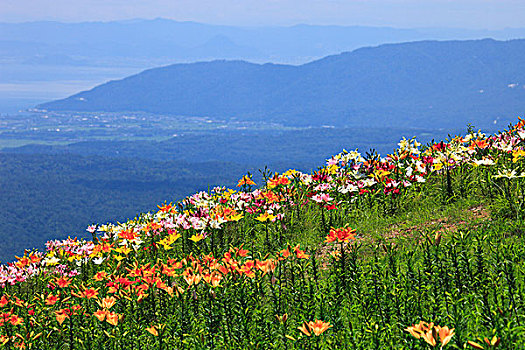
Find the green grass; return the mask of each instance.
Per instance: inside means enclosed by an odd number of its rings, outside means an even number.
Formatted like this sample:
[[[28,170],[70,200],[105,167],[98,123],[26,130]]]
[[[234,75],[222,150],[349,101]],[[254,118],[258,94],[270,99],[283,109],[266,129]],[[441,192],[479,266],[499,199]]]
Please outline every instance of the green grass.
[[[11,270],[4,268],[1,275],[11,277],[35,267],[42,269],[2,289],[0,341],[11,347],[31,346],[35,348],[90,349],[145,348],[170,349],[461,349],[470,348],[525,349],[525,242],[523,194],[525,161],[520,155],[524,141],[513,140],[514,151],[501,150],[497,139],[468,141],[455,140],[428,148],[420,158],[418,151],[399,149],[389,161],[372,156],[362,161],[359,175],[345,155],[310,176],[291,172],[270,177],[260,191],[251,191],[246,177],[241,193],[220,189],[191,196],[176,205],[163,205],[156,214],[143,214],[123,224],[104,226],[91,242],[55,242],[46,254],[28,253]],[[489,156],[499,160],[483,168],[472,164]],[[339,189],[350,182],[358,188],[351,193]],[[424,184],[417,181],[412,166],[426,178]],[[515,173],[504,172],[512,167]]]

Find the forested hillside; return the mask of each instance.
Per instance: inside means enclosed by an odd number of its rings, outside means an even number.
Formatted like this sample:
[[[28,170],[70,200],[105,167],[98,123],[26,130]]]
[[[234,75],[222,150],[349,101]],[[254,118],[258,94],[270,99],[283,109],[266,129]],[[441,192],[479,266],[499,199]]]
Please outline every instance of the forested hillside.
[[[41,248],[46,241],[52,239],[65,238],[69,235],[82,237],[87,234],[86,230],[87,225],[97,222],[110,221],[114,222],[126,220],[142,212],[154,210],[161,202],[180,199],[193,191],[208,190],[209,186],[232,184],[234,179],[245,170],[238,165],[221,162],[196,163],[178,162],[158,162],[134,159],[113,159],[101,157],[83,157],[76,155],[20,155],[0,153],[0,241],[0,260],[4,262],[13,260],[15,254],[23,254],[24,249]]]
[[[486,127],[498,121],[506,124],[510,119],[502,116],[522,114],[525,109],[525,60],[525,40],[497,41],[488,39],[473,41],[428,41],[398,44],[390,44],[361,49],[325,58],[298,66],[270,64],[255,64],[242,61],[219,61],[172,65],[148,70],[121,80],[109,82],[65,99],[42,104],[38,108],[52,110],[87,111],[142,111],[187,116],[199,116],[223,119],[276,122],[288,125],[304,125],[430,127],[461,128],[474,119],[479,127]]]

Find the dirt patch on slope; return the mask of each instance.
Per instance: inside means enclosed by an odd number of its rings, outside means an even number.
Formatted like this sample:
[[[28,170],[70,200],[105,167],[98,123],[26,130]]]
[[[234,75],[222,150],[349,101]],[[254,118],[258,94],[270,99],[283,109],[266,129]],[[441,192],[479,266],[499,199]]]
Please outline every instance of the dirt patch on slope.
[[[444,217],[415,225],[404,227],[406,224],[402,222],[397,224],[391,225],[384,233],[382,237],[386,242],[391,241],[383,248],[387,250],[389,245],[395,245],[394,240],[398,238],[409,238],[414,240],[414,243],[419,244],[424,239],[420,233],[425,232],[432,232],[433,235],[443,234],[447,232],[455,232],[459,229],[467,226],[472,227],[478,226],[484,221],[490,221],[490,213],[486,207],[482,205],[478,205],[470,208],[464,211],[465,215],[461,215],[462,219],[450,217]],[[320,268],[327,268],[332,254],[336,254],[340,252],[340,244],[329,243],[331,244],[322,243],[316,253],[316,258],[320,263]],[[347,243],[343,243],[344,250],[349,251],[349,245],[358,244],[361,239],[375,244],[378,240],[371,237],[357,237],[356,241],[351,241]]]

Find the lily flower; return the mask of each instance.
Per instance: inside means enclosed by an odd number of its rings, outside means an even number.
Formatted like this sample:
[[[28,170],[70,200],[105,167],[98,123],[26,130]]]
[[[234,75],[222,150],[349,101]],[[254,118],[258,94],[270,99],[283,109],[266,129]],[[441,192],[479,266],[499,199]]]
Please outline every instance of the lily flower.
[[[316,334],[314,335],[319,336],[327,330],[332,327],[329,322],[325,322],[321,320],[317,320],[313,321],[309,321],[308,323],[304,322],[303,323],[298,329],[303,333],[308,336],[311,336],[311,333]]]
[[[522,177],[525,177],[525,174],[523,174],[517,175],[517,173],[515,169],[511,170],[507,169],[503,169],[502,171],[498,170],[498,174],[493,177],[496,178],[505,178],[510,179]]]
[[[189,239],[194,242],[196,243],[205,238],[204,237],[202,234],[195,234],[193,235],[192,235]]]
[[[146,330],[147,331],[154,336],[158,336],[158,332],[154,325],[150,326],[152,327],[147,327]]]
[[[108,311],[100,309],[95,312],[94,311],[94,315],[100,322],[104,321],[105,318]]]
[[[311,321],[308,324],[310,328],[314,333],[317,336],[321,335],[321,334],[333,326],[328,322],[324,322],[320,320],[315,320],[315,322]]]
[[[309,337],[311,336],[311,333],[309,332],[309,328],[307,323],[306,322],[302,322],[304,323],[299,327],[298,328],[302,333]]]
[[[119,320],[122,316],[122,315],[112,312],[107,312],[106,315],[106,322],[114,326],[116,326],[117,325]]]
[[[256,184],[249,176],[245,175],[238,181],[237,187],[242,187],[244,185],[256,185]]]
[[[297,245],[294,249],[295,254],[296,252],[296,257],[300,259],[307,259],[311,256],[307,254],[306,255],[305,251],[299,249],[299,245]]]
[[[96,302],[100,305],[99,306],[105,309],[109,309],[115,304],[117,299],[115,297],[111,296],[110,297],[106,297],[101,300]]]
[[[336,241],[339,242],[348,242],[351,240],[355,240],[355,234],[356,230],[351,228],[332,228],[329,233],[330,234],[326,236],[325,242],[328,243]]]
[[[438,339],[441,345],[441,349],[448,344],[451,339],[454,335],[454,329],[449,329],[448,326],[441,327],[432,323],[429,324],[420,320],[420,323],[406,328],[405,331],[409,332],[413,336],[417,339],[424,339],[430,346],[435,347],[438,343]]]
[[[266,212],[258,216],[258,217],[254,219],[261,222],[269,221],[267,220],[274,222],[277,217],[273,215],[268,213],[269,212]]]

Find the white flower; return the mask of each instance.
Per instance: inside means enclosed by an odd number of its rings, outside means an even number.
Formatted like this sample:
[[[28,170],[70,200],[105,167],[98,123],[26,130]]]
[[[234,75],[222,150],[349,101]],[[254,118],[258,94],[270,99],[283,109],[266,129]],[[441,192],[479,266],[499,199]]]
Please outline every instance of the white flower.
[[[413,164],[415,164],[415,168],[418,172],[423,173],[426,171],[425,166],[421,161],[417,161]]]
[[[338,188],[338,192],[343,193],[354,192],[358,192],[359,190],[358,186],[355,185],[350,183],[351,184],[347,184],[344,186],[339,186]]]
[[[312,176],[307,174],[302,174],[300,179],[303,184],[307,185],[311,183],[312,181]]]
[[[483,165],[489,166],[490,165],[494,165],[495,163],[492,159],[483,157],[485,158],[480,159],[482,160],[474,160],[473,163],[474,164],[478,166]]]
[[[498,178],[506,178],[510,179],[522,177],[525,177],[525,174],[521,173],[523,174],[517,175],[517,174],[515,169],[511,170],[507,169],[503,169],[502,171],[498,171],[498,174],[493,177]]]
[[[47,258],[43,261],[46,266],[53,266],[59,263],[60,261],[61,260],[55,257],[49,257],[51,258]]]
[[[362,187],[370,187],[377,183],[374,178],[365,178],[367,179],[360,180],[360,182],[362,185]]]
[[[408,149],[410,145],[410,142],[403,137],[403,138],[398,144],[399,148],[402,150]]]
[[[76,261],[76,265],[79,267],[81,267],[83,263],[86,263],[87,262],[87,258],[82,258],[84,259],[78,260]]]
[[[221,227],[220,222],[215,220],[210,220],[209,225],[209,227],[216,229],[220,229]],[[219,218],[220,221],[224,222],[227,221],[221,218]]]
[[[422,183],[426,181],[422,176],[416,175],[415,178],[417,182]]]
[[[353,160],[357,162],[363,162],[364,160],[356,148],[356,150],[355,151],[351,151],[346,155],[344,160],[346,161],[350,161]]]
[[[99,258],[95,258],[92,260],[94,264],[99,265],[106,259],[103,257],[97,257]]]

